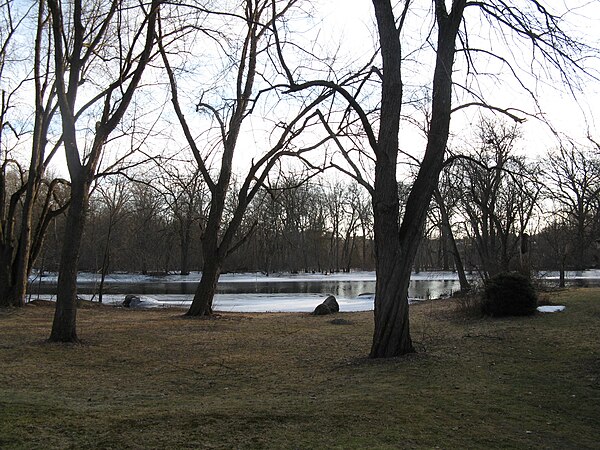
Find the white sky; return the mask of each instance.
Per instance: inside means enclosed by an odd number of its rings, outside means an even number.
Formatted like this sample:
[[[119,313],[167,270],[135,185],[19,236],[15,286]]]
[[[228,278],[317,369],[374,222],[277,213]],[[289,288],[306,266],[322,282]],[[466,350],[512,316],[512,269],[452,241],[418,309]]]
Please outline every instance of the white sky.
[[[341,67],[368,58],[376,41],[372,5],[369,0],[320,0],[313,3],[313,11],[316,17],[322,18],[322,26],[312,26],[306,30],[307,36],[313,36],[322,48],[338,48],[338,63]],[[549,120],[557,130],[583,143],[588,133],[600,140],[599,119],[595,118],[600,100],[600,81],[588,81],[577,102],[557,83],[547,86],[537,85],[541,107]],[[577,28],[573,30],[587,37],[592,45],[600,46],[600,1],[570,0],[568,5],[586,4],[576,19]],[[558,143],[547,127],[530,118],[523,126],[526,147],[529,155],[538,155]],[[532,105],[523,92],[503,85],[501,90],[491,83],[483,87],[490,95],[489,99],[503,107],[518,106],[532,111]],[[476,122],[480,112],[475,108],[469,108],[453,116],[452,123],[453,142],[459,142],[469,134],[470,125]],[[241,137],[240,146],[246,149],[263,147],[266,127],[262,120],[253,118],[248,124],[246,131]],[[419,21],[419,17],[426,17],[432,2],[428,0],[415,0],[416,11],[413,17],[416,36],[427,32],[431,24],[431,18]],[[424,149],[423,140],[415,129],[403,130],[402,148],[418,154]],[[422,72],[406,78],[407,84],[414,83],[413,79],[420,81],[430,76],[426,59],[409,64],[408,71],[421,66]],[[162,139],[157,138],[157,147],[169,145],[165,139],[175,129],[162,125],[160,134]],[[54,165],[60,173],[66,174],[64,160],[58,157]],[[248,159],[239,154],[236,165],[241,168],[247,164]],[[563,4],[566,2],[552,0],[552,4]],[[522,54],[528,55],[528,48]],[[414,45],[415,40],[406,45]]]
[[[535,90],[541,111],[555,131],[586,145],[587,134],[600,140],[600,128],[595,115],[600,104],[600,82],[588,78],[581,91],[575,92],[576,98],[557,80],[557,73],[552,74],[553,80],[535,80],[527,75],[527,65],[531,56],[531,48],[509,49],[519,58],[523,71],[520,75],[530,89]],[[368,59],[377,40],[371,1],[366,0],[320,0],[314,8],[322,19],[322,25],[318,31],[319,42],[329,42],[332,47],[337,47],[342,68],[345,60],[350,66],[355,61]],[[503,76],[497,84],[492,76],[487,79],[481,78],[480,87],[487,101],[495,106],[506,108],[518,108],[530,113],[536,113],[536,107],[531,99],[513,80]],[[521,127],[524,137],[520,144],[521,152],[532,158],[541,157],[547,150],[558,146],[557,137],[547,125],[530,116]],[[574,33],[585,38],[592,46],[600,47],[600,2],[589,2],[585,0],[569,1],[569,7],[584,5],[583,9],[577,9],[570,19]],[[473,127],[482,113],[491,114],[479,108],[471,107],[456,113],[452,116],[450,146],[458,146],[472,138]],[[425,143],[420,132],[412,127],[404,125],[401,132],[401,148],[418,157],[424,149]],[[431,20],[428,9],[432,2],[415,0],[416,11],[412,18],[416,36],[429,32]],[[415,63],[407,63],[404,82],[408,85],[419,82],[431,76],[432,70],[427,61],[420,60]],[[479,24],[480,29],[471,33],[472,40],[474,35],[497,48],[496,37],[489,29],[486,23]],[[480,63],[479,69],[496,73],[499,66],[492,61]],[[251,145],[260,146],[260,134],[242,137]],[[411,77],[411,71],[420,66],[421,72]],[[600,74],[600,61],[595,61],[595,68]],[[239,168],[245,165],[244,160],[238,160]],[[420,41],[413,39],[405,48]],[[426,52],[421,52],[418,56],[427,58]],[[555,6],[564,2],[550,2]],[[496,114],[498,118],[504,119],[504,115]],[[463,82],[458,76],[454,81]],[[461,102],[455,101],[455,107]],[[470,20],[470,24],[478,21]]]
[[[600,82],[588,79],[582,92],[576,92],[577,100],[559,83],[551,82],[547,86],[543,83],[531,84],[540,94],[538,98],[543,112],[556,130],[583,143],[588,133],[600,139],[600,130],[597,116],[600,103]],[[357,55],[366,55],[374,40],[373,33],[374,20],[371,2],[366,0],[324,0],[324,28],[329,27],[331,31],[331,40],[340,35],[345,46]],[[600,2],[580,0],[568,2],[558,1],[547,2],[559,8],[566,3],[572,8],[582,5],[582,9],[576,9],[571,18],[574,32],[583,37],[593,46],[600,47]],[[522,126],[525,139],[524,146],[528,148],[528,154],[539,154],[558,144],[556,138],[547,126],[530,117]],[[521,108],[534,113],[533,104],[521,89],[517,89],[513,82],[512,88],[504,83],[501,89],[493,84],[489,86],[487,98],[498,106]],[[470,108],[456,114],[452,117],[452,132],[460,134],[469,133],[469,127],[476,122],[482,110]],[[530,57],[530,49],[523,49],[523,57]],[[421,25],[427,30],[430,24],[426,21]],[[426,8],[432,2],[419,2]],[[600,70],[600,63],[595,61],[596,70]]]

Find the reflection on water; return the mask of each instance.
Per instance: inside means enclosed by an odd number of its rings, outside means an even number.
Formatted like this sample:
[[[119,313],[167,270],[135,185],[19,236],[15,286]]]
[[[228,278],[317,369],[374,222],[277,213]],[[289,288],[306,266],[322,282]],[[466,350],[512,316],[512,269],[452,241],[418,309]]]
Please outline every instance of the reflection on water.
[[[255,282],[220,282],[217,289],[218,294],[332,294],[339,298],[354,298],[361,294],[375,292],[375,281],[349,281],[327,280],[316,280],[314,281],[287,281],[271,282],[267,281]],[[108,294],[136,294],[141,295],[164,294],[193,295],[198,283],[182,282],[138,282],[134,283],[106,283],[103,291]],[[412,280],[409,287],[409,298],[436,298],[450,294],[460,289],[459,282],[454,280]],[[51,284],[34,285],[32,287],[32,294],[54,294],[56,287]],[[78,283],[78,293],[83,294],[95,294],[98,290],[98,283]]]
[[[375,274],[371,272],[348,274],[337,274],[327,279],[300,277],[296,279],[289,275],[268,277],[228,274],[222,277],[218,285],[215,307],[218,311],[262,312],[267,311],[310,312],[326,295],[335,294],[342,311],[367,311],[373,309],[373,293],[375,289]],[[175,307],[186,308],[190,305],[198,284],[199,274],[195,273],[196,278],[190,278],[173,275],[162,277],[139,277],[127,274],[111,276],[106,282],[104,288],[105,302],[109,304],[121,304],[125,294],[135,294],[141,296],[146,308],[161,307]],[[440,298],[458,291],[460,286],[453,273],[432,272],[415,274],[410,283],[408,295],[412,299]],[[55,300],[57,277],[45,276],[31,282],[29,290],[31,297],[38,295],[50,300]],[[94,274],[81,274],[78,284],[78,293],[88,300],[94,301],[98,292],[98,277]],[[600,282],[600,270],[596,270],[574,275],[566,281],[568,286],[598,286]],[[558,274],[550,272],[539,275],[538,282],[552,286],[558,286]]]

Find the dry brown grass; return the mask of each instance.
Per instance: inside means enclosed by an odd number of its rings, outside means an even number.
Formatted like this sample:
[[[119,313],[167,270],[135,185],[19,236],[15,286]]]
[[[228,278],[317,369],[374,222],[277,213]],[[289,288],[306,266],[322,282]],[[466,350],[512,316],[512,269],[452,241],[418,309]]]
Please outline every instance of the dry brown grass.
[[[411,307],[412,335],[419,353],[382,362],[367,359],[372,330],[372,313],[341,313],[335,316],[351,323],[331,324],[332,317],[297,314],[222,314],[214,319],[185,319],[177,309],[140,311],[89,305],[79,310],[78,324],[82,345],[46,344],[53,312],[52,305],[42,303],[0,313],[0,448],[435,448],[599,448],[600,413],[600,290],[588,289],[553,294],[551,302],[567,304],[565,313],[499,320],[472,318],[459,313],[454,300],[425,302]]]

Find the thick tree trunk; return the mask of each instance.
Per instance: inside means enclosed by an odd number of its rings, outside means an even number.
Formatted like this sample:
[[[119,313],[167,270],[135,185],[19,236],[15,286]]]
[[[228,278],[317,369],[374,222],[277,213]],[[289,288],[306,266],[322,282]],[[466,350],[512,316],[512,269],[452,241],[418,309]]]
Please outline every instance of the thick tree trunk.
[[[189,316],[203,316],[212,314],[212,305],[223,262],[225,258],[221,251],[220,245],[227,247],[227,244],[219,243],[219,232],[224,208],[228,182],[223,183],[220,189],[214,191],[212,195],[209,217],[202,241],[203,257],[204,261],[201,279],[190,307],[186,315]]]
[[[31,237],[32,217],[33,213],[32,202],[26,202],[22,216],[23,223],[21,225],[21,235],[19,240],[17,254],[14,262],[15,266],[14,291],[13,306],[24,306],[26,294],[30,267],[29,268],[31,245]]]
[[[76,330],[77,298],[77,278],[80,249],[88,204],[88,184],[73,180],[71,187],[71,201],[66,223],[60,262],[60,269],[58,279],[56,308],[49,342],[79,342]]]
[[[416,251],[416,245],[411,258],[405,258],[408,254],[401,249],[399,240],[398,219],[398,202],[395,173],[395,164],[385,166],[378,161],[379,170],[375,182],[376,188],[374,206],[374,236],[376,248],[376,286],[374,312],[374,321],[375,325],[372,346],[370,354],[371,358],[400,356],[414,351],[410,335],[409,322],[408,290],[412,265]]]
[[[451,14],[446,13],[445,3],[440,0],[435,1],[436,17],[438,23],[437,58],[434,74],[431,119],[427,145],[420,169],[407,201],[402,223],[399,228],[399,205],[396,176],[399,124],[402,101],[401,52],[393,9],[390,1],[373,0],[379,33],[383,66],[382,99],[376,161],[373,200],[377,279],[375,305],[375,327],[371,357],[394,357],[414,351],[409,332],[408,299],[407,291],[410,280],[411,268],[417,252],[428,207],[442,167],[449,131],[451,107],[452,81],[451,77],[455,48],[455,41],[465,4],[464,0],[454,0]]]
[[[370,356],[373,358],[390,357],[398,356],[414,352],[414,349],[410,335],[409,318],[408,291],[410,280],[410,267],[397,260],[392,271],[384,276],[379,269],[377,275],[374,318],[375,322],[375,328]],[[378,256],[378,269],[381,256]]]
[[[407,292],[412,261],[408,264],[409,268],[408,274],[400,272],[397,265],[402,258],[399,237],[399,203],[396,170],[400,113],[402,104],[401,53],[395,19],[390,2],[373,1],[379,32],[383,62],[383,74],[381,116],[376,155],[374,189],[372,198],[374,218],[374,237],[376,253],[376,287],[374,311],[375,327],[370,357],[385,357],[398,356],[413,351],[408,324],[408,303]]]
[[[201,279],[197,289],[191,306],[186,315],[189,316],[206,316],[211,315],[213,311],[212,309],[213,301],[221,271],[222,261],[213,255],[206,255]]]
[[[8,307],[13,306],[15,294],[14,286],[14,278],[12,268],[12,259],[13,249],[9,246],[0,246],[0,307]]]

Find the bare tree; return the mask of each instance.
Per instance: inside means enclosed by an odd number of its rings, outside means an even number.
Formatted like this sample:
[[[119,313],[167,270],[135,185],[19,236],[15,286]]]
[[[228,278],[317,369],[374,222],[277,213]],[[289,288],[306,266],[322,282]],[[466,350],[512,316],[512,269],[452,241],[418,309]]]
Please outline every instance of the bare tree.
[[[460,159],[456,164],[455,181],[458,190],[461,194],[459,202],[462,211],[469,223],[465,231],[474,241],[480,258],[479,267],[482,277],[487,278],[501,272],[510,270],[519,251],[518,245],[521,237],[525,232],[537,204],[541,188],[535,177],[538,169],[535,165],[528,165],[523,158],[515,155],[515,148],[521,136],[517,125],[483,119],[478,126],[477,137],[479,146],[469,158]]]
[[[98,302],[103,303],[104,285],[107,273],[109,273],[113,251],[113,244],[115,232],[120,222],[124,221],[128,214],[127,205],[130,195],[123,178],[106,179],[105,184],[100,184],[96,190],[99,197],[99,202],[101,206],[100,211],[105,219],[106,224],[104,236],[104,244],[101,253],[101,263],[100,267],[101,277],[98,289]]]
[[[431,197],[443,164],[451,111],[452,80],[451,76],[455,52],[455,43],[466,2],[461,0],[452,1],[452,10],[447,10],[445,2],[436,0],[434,11],[438,29],[437,48],[437,58],[434,71],[431,120],[426,151],[405,207],[402,224],[399,219],[400,209],[398,194],[397,167],[399,144],[399,131],[403,98],[402,62],[403,56],[400,39],[411,2],[406,1],[398,17],[390,1],[373,0],[380,44],[383,70],[368,71],[367,75],[377,74],[381,79],[381,102],[377,114],[379,118],[378,132],[372,125],[367,113],[345,86],[325,80],[296,83],[288,69],[289,80],[296,91],[316,87],[328,87],[343,97],[357,115],[373,153],[375,177],[370,185],[341,144],[340,148],[351,168],[346,173],[352,174],[372,194],[377,281],[375,303],[375,326],[371,357],[390,357],[414,351],[409,329],[408,302],[408,288],[411,271]]]
[[[176,162],[172,164],[162,163],[159,168],[159,175],[152,185],[161,193],[169,213],[173,217],[176,227],[179,240],[180,258],[179,270],[181,275],[190,275],[190,252],[193,233],[197,235],[197,230],[201,230],[205,223],[206,213],[206,207],[208,203],[206,188],[202,177],[197,168],[190,170],[190,163]]]
[[[554,216],[552,222],[546,226],[541,231],[537,237],[540,243],[542,262],[545,269],[559,270],[559,287],[566,287],[566,272],[569,262],[569,258],[573,258],[572,243],[572,230],[564,220],[559,217]]]
[[[548,154],[545,164],[546,188],[545,196],[554,204],[551,214],[558,216],[562,226],[553,225],[555,232],[560,229],[567,231],[570,238],[568,247],[570,255],[564,253],[563,258],[563,264],[568,256],[572,257],[575,269],[580,270],[589,265],[588,250],[594,238],[593,230],[598,216],[600,191],[600,160],[595,152],[583,148],[571,142]]]
[[[441,227],[444,231],[443,232],[444,237],[448,240],[450,247],[449,251],[452,255],[454,260],[454,266],[458,275],[461,291],[465,292],[469,291],[471,287],[466,275],[463,261],[455,237],[450,217],[448,204],[449,194],[443,195],[437,187],[434,192],[434,197],[440,212],[440,217]]]
[[[299,91],[314,88],[330,88],[346,101],[349,106],[337,129],[329,127],[330,133],[337,138],[345,166],[331,164],[356,178],[369,190],[373,201],[377,280],[375,304],[375,326],[371,357],[391,357],[414,351],[410,335],[407,293],[411,271],[429,204],[443,167],[452,113],[469,107],[483,107],[519,120],[515,110],[489,103],[478,88],[486,73],[478,70],[479,57],[499,62],[498,71],[506,69],[508,74],[516,77],[517,84],[535,99],[535,94],[520,75],[526,71],[517,70],[522,62],[511,51],[514,45],[529,45],[533,50],[529,67],[533,77],[546,75],[552,67],[573,90],[574,74],[586,73],[579,55],[594,55],[594,50],[571,39],[562,29],[564,14],[555,13],[534,0],[525,0],[510,5],[500,0],[489,0],[476,2],[435,0],[431,9],[432,20],[435,24],[421,45],[414,49],[410,23],[416,17],[423,24],[423,14],[413,14],[418,6],[409,0],[394,5],[388,0],[373,0],[380,48],[381,68],[372,68],[372,62],[365,64],[360,83],[343,83],[344,79],[297,81],[290,70],[286,71],[292,90]],[[426,145],[400,221],[400,207],[397,191],[397,171],[400,126],[410,70],[402,70],[408,61],[418,59],[409,53],[431,48],[436,52],[431,84],[426,89],[430,94],[431,102],[427,112]],[[489,25],[490,32],[504,37],[499,42],[507,46],[485,46],[486,41],[470,39],[469,30],[471,21]],[[381,80],[379,102],[375,103],[362,92],[372,79]],[[357,160],[357,154],[373,163],[374,180],[371,185]],[[362,130],[362,142],[368,142],[371,153],[366,156],[354,130],[359,126]],[[453,87],[465,101],[453,107]],[[456,73],[465,73],[465,83],[455,82]],[[492,76],[496,83],[503,79],[495,72]],[[456,57],[461,57],[461,66],[455,66]],[[472,12],[466,16],[467,7]]]
[[[137,176],[138,181],[131,184],[130,188],[132,192],[131,201],[131,213],[129,217],[130,222],[131,244],[130,256],[134,263],[133,268],[147,274],[165,267],[158,264],[161,258],[168,258],[174,244],[172,240],[168,217],[165,213],[167,209],[161,194],[152,184],[153,179],[144,180]]]
[[[278,121],[273,128],[274,144],[250,162],[245,178],[241,181],[228,219],[225,215],[228,197],[232,182],[233,162],[243,124],[255,111],[260,100],[278,88],[268,84],[258,86],[258,79],[266,81],[268,66],[274,59],[272,53],[274,49],[269,37],[276,21],[281,20],[290,9],[296,4],[296,0],[282,2],[261,0],[245,0],[241,6],[230,10],[207,12],[207,18],[215,20],[225,18],[229,21],[228,30],[241,32],[241,36],[220,36],[218,43],[219,49],[227,45],[228,68],[234,72],[220,75],[220,79],[233,79],[233,86],[219,86],[214,104],[209,101],[210,95],[200,96],[196,109],[210,115],[216,126],[215,145],[206,152],[201,148],[183,111],[175,69],[171,65],[167,48],[161,43],[161,53],[170,82],[173,106],[187,142],[192,151],[199,169],[210,192],[210,203],[208,216],[202,234],[202,249],[204,260],[201,280],[187,315],[194,316],[210,315],[217,284],[225,259],[244,242],[244,237],[237,241],[238,233],[248,207],[265,182],[271,169],[285,156],[299,156],[316,146],[294,148],[291,143],[303,128],[324,96],[300,106],[298,112],[286,122]],[[211,158],[220,165],[217,170],[210,166]],[[206,29],[200,30],[210,36],[214,33]],[[222,94],[223,90],[233,93],[232,97]],[[240,22],[234,26],[231,20]]]
[[[79,255],[90,191],[106,142],[125,114],[139,84],[155,43],[155,25],[161,0],[153,0],[148,4],[130,3],[117,0],[89,5],[80,0],[64,3],[60,0],[47,0],[51,16],[52,36],[56,90],[61,118],[64,149],[71,181],[70,207],[68,213],[61,255],[56,307],[50,340],[56,342],[77,342],[76,319],[77,303],[76,298]],[[89,142],[78,130],[78,122],[97,105],[100,110]],[[82,87],[88,85],[92,91],[83,94]],[[115,78],[105,79],[112,72]]]
[[[56,191],[66,181],[58,179],[50,181],[46,179],[45,172],[60,143],[60,138],[47,153],[49,142],[48,131],[57,106],[52,72],[48,65],[50,54],[52,48],[47,39],[48,27],[48,15],[45,2],[41,1],[18,14],[13,0],[0,4],[2,46],[0,50],[0,79],[9,81],[2,88],[2,101],[0,113],[0,147],[4,153],[0,178],[0,214],[1,218],[0,249],[0,302],[11,305],[20,306],[24,304],[28,278],[40,250],[45,233],[52,220],[66,208],[66,203],[60,200]],[[31,84],[34,97],[33,126],[30,130],[11,121],[10,112],[16,110],[17,99]],[[31,155],[27,171],[10,155],[6,132],[14,134],[17,146],[23,135],[31,133]],[[30,16],[36,19],[35,36],[32,47],[16,50],[18,39],[22,39],[24,35],[20,34],[23,22]],[[10,192],[7,185],[9,166],[18,174],[19,183]],[[30,63],[33,58],[33,71],[28,70],[19,81],[17,61]],[[11,77],[4,74],[7,69],[11,69]]]

